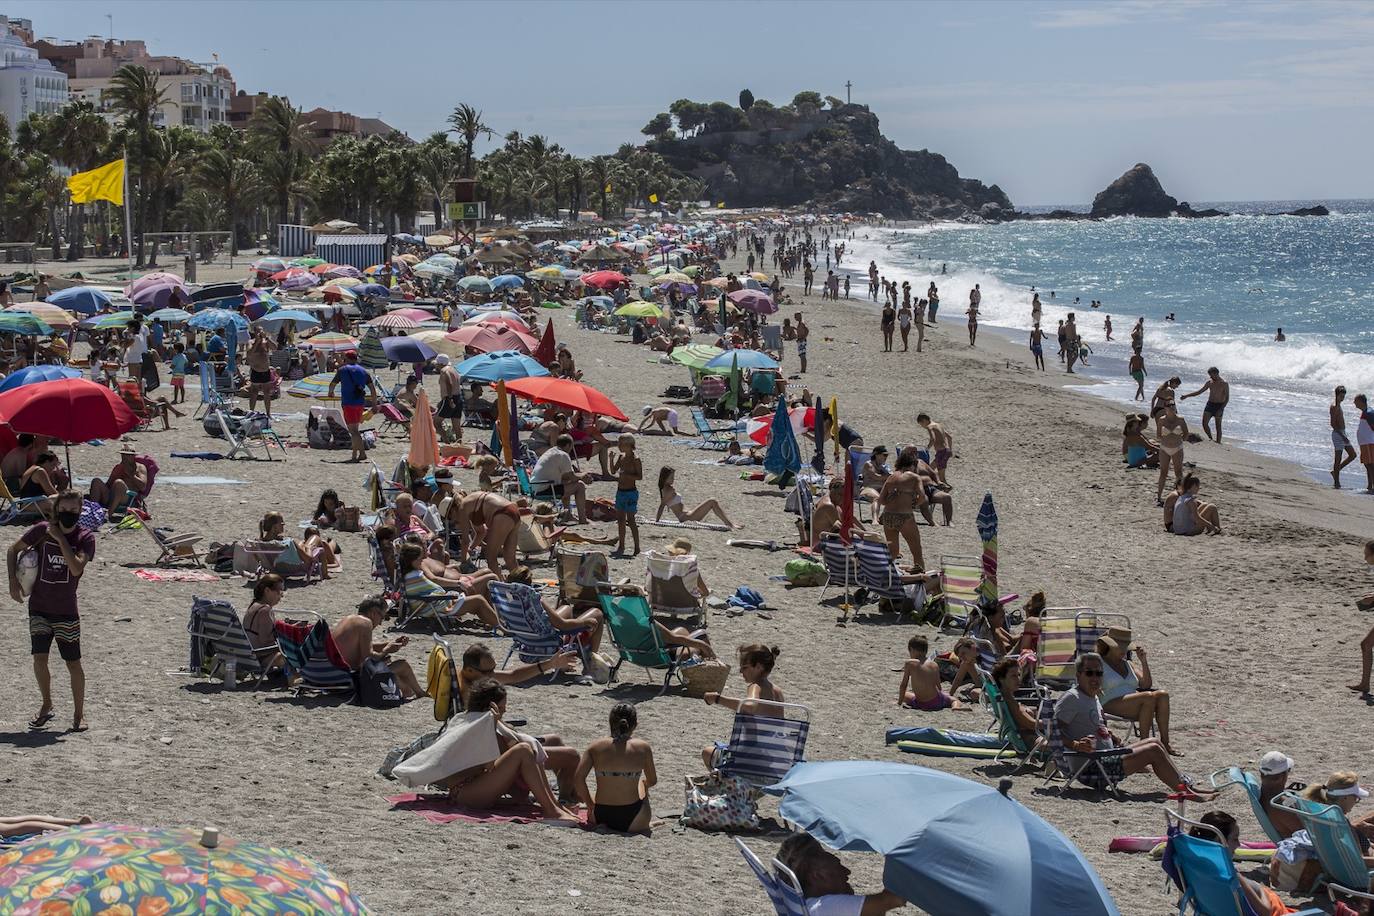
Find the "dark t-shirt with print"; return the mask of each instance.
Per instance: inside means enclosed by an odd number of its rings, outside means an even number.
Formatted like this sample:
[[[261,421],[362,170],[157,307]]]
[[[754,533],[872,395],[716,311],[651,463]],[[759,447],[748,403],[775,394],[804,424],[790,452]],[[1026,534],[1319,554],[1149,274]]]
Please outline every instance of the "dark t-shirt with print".
[[[80,578],[72,575],[61,549],[48,535],[48,522],[40,522],[27,530],[19,539],[27,546],[35,546],[39,554],[38,575],[29,597],[29,615],[60,619],[71,619],[79,616],[76,597]],[[74,554],[84,554],[88,561],[94,558],[96,540],[93,533],[84,528],[78,528],[66,536]]]

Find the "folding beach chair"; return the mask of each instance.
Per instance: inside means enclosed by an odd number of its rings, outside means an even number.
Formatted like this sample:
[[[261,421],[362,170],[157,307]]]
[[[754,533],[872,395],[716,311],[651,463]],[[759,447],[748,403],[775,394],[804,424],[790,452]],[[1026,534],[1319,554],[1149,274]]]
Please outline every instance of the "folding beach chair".
[[[804,705],[787,703],[769,703],[774,707],[782,707],[787,719],[746,713],[736,713],[729,742],[723,749],[718,746],[713,762],[714,769],[724,775],[738,776],[757,788],[774,784],[782,779],[795,764],[803,760],[809,729],[810,709]]]
[[[399,615],[393,629],[403,629],[413,624],[428,619],[441,632],[446,632],[455,627],[462,615],[461,609],[468,596],[465,592],[446,590],[427,579],[423,574],[413,570],[402,578],[401,585]]]
[[[1023,694],[1036,702],[1037,710],[1046,697],[1039,690],[1019,691],[1016,697],[1006,697],[996,683],[989,678],[984,678],[981,700],[991,712],[998,736],[1004,742],[998,753],[1010,750],[1022,761],[1016,773],[1027,767],[1047,762],[1047,749],[1039,739],[1032,746],[1027,744],[1018,727],[1009,707],[1010,703],[1021,702]]]
[[[851,447],[846,450],[851,469],[854,473],[855,483],[854,494],[856,519],[861,523],[867,521],[864,517],[864,507],[871,505],[870,500],[862,496],[861,469],[872,458],[872,451]],[[836,471],[837,476],[842,476],[843,464],[840,469]]]
[[[1232,766],[1212,772],[1208,779],[1214,788],[1220,790],[1233,786],[1240,786],[1244,791],[1259,825],[1269,840],[1277,844],[1285,838],[1272,823],[1264,806],[1261,801],[1259,775],[1255,771],[1245,770],[1238,766]]]
[[[233,660],[237,677],[252,676],[261,677],[264,673],[263,664],[278,652],[276,645],[254,651],[235,608],[227,601],[194,597],[187,628],[192,640],[190,668],[193,674],[205,670],[208,677],[221,677],[227,663]],[[204,664],[205,659],[214,659],[207,670]]]
[[[560,631],[554,627],[542,605],[539,592],[527,584],[495,582],[488,583],[488,594],[499,618],[498,632],[512,640],[512,645],[503,664],[503,668],[513,654],[525,663],[534,663],[546,660],[567,648],[576,649],[586,662],[587,650],[580,638],[581,634],[590,631],[586,627],[568,631]]]
[[[299,675],[300,680],[296,688],[297,694],[307,690],[326,694],[352,697],[356,690],[353,672],[344,660],[335,643],[328,623],[316,614],[312,623],[279,620],[274,623],[278,649],[286,660],[288,667]]]
[[[728,450],[729,444],[736,441],[736,424],[732,423],[716,425],[707,420],[701,408],[692,408],[690,412],[697,432],[701,438],[702,447],[717,450]]]
[[[153,563],[158,566],[170,566],[178,562],[190,561],[195,567],[204,567],[203,552],[196,547],[203,541],[203,536],[192,534],[168,534],[169,529],[160,529],[155,527],[147,510],[130,507],[129,512],[139,520],[139,525],[152,539],[160,551],[159,555]]]
[[[1178,912],[1182,914],[1192,913],[1196,916],[1255,916],[1255,911],[1247,900],[1231,855],[1225,844],[1225,838],[1212,826],[1190,819],[1165,807],[1168,835],[1162,866],[1179,889]],[[1318,916],[1324,911],[1313,908],[1299,912],[1296,916]],[[1189,835],[1193,829],[1210,835],[1206,838]]]
[[[39,513],[38,507],[47,497],[41,496],[20,498],[15,496],[3,479],[0,479],[0,524],[8,524],[30,518],[36,518]]]
[[[390,601],[399,602],[402,589],[394,574],[390,573],[384,560],[381,547],[377,539],[375,529],[368,529],[367,536],[371,568],[370,573],[371,577],[377,580],[382,589],[383,595]]]
[[[844,602],[848,605],[850,587],[857,584],[859,580],[858,559],[853,545],[844,543],[837,535],[825,535],[820,538],[818,545],[821,551],[822,562],[827,572],[827,581],[822,590],[819,600],[824,601],[826,592],[833,586],[841,587],[844,592]]]
[[[146,429],[151,425],[152,417],[138,379],[125,379],[116,381],[117,393],[138,420],[137,430]]]
[[[1079,611],[1091,613],[1091,608],[1055,608],[1046,610],[1041,618],[1041,633],[1038,645],[1035,679],[1038,684],[1054,689],[1066,689],[1075,683],[1074,659],[1077,653],[1075,616]]]
[[[767,869],[757,855],[745,845],[740,838],[734,837],[735,841],[746,862],[755,874],[768,896],[775,912],[775,916],[809,916],[805,897],[795,874],[775,858],[771,860],[772,872]]]
[[[940,572],[943,604],[938,627],[943,628],[949,622],[954,622],[959,626],[966,627],[969,619],[980,608],[981,562],[980,557],[941,555]]]
[[[700,592],[700,574],[698,558],[694,555],[674,555],[651,550],[646,553],[646,566],[648,599],[653,613],[675,624],[699,625],[704,622],[705,608]]]
[[[522,514],[517,535],[517,549],[524,560],[529,561],[537,554],[543,554],[545,559],[553,560],[555,553],[555,543],[541,525],[535,523],[531,516]]]
[[[1130,748],[1124,747],[1096,751],[1086,754],[1076,751],[1072,752],[1083,759],[1076,766],[1070,761],[1054,711],[1057,699],[1047,696],[1041,701],[1038,713],[1039,738],[1048,750],[1051,759],[1047,769],[1046,785],[1062,775],[1065,780],[1060,792],[1067,791],[1077,781],[1085,788],[1094,788],[1082,780],[1082,775],[1091,768],[1098,773],[1112,795],[1119,798],[1118,782],[1112,780],[1110,775],[1103,765],[1104,760],[1124,757],[1131,753]]]
[[[398,428],[404,433],[408,433],[410,420],[394,403],[381,403],[377,408],[376,413],[383,419],[383,424],[376,434],[380,437],[393,428]]]
[[[555,551],[557,566],[560,604],[569,604],[576,608],[581,608],[598,606],[599,602],[597,582],[609,581],[609,559],[603,551],[581,551],[558,547]]]
[[[323,554],[320,548],[302,558],[292,542],[249,540],[234,544],[233,569],[235,573],[255,579],[268,572],[274,572],[286,579],[302,579],[307,586],[314,579],[320,578],[323,571]]]
[[[1317,885],[1325,885],[1332,900],[1336,900],[1338,895],[1374,902],[1374,895],[1370,891],[1374,874],[1365,863],[1360,842],[1340,806],[1310,801],[1288,790],[1273,798],[1271,804],[1298,817],[1314,847],[1323,873]]]
[[[253,448],[261,446],[264,460],[273,461],[272,446],[280,450],[284,461],[286,453],[284,444],[262,415],[234,413],[218,394],[211,392],[207,404],[207,415],[204,423],[207,432],[225,439],[231,447],[224,457],[231,459],[242,457],[257,460]]]
[[[681,681],[678,660],[665,646],[654,623],[648,601],[643,594],[631,593],[615,596],[601,592],[598,597],[604,616],[608,633],[620,656],[610,673],[610,680],[614,681],[620,668],[626,661],[644,668],[647,673],[656,669],[665,669],[665,674],[660,696],[668,689],[672,676],[677,675]]]
[[[900,613],[906,611],[917,611],[924,608],[926,601],[926,593],[923,579],[903,572],[893,560],[887,542],[856,537],[851,545],[857,559],[859,584],[868,590],[869,594],[878,598],[880,610]]]
[[[1089,609],[1080,609],[1075,614],[1075,640],[1076,656],[1096,651],[1096,641],[1115,625],[1129,630],[1131,626],[1129,615],[1114,613],[1102,613]]]

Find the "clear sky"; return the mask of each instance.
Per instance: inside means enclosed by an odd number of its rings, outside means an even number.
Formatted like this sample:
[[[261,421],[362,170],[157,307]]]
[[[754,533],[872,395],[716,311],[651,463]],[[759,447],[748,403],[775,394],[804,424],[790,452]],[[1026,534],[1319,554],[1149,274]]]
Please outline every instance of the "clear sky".
[[[1084,202],[1137,160],[1150,163],[1170,193],[1190,201],[1374,197],[1374,3],[1321,1],[1228,3],[1199,0],[1124,0],[1114,3],[1026,2],[644,2],[307,2],[303,0],[184,0],[180,2],[0,0],[0,13],[33,19],[37,35],[68,39],[108,33],[145,40],[151,52],[207,61],[216,52],[242,89],[287,95],[297,106],[338,108],[382,119],[418,138],[439,129],[456,103],[473,104],[497,132],[542,133],[579,156],[612,151],[676,98],[736,101],[741,87],[780,105],[804,88],[843,98],[847,80],[900,147],[941,152],[965,175],[1000,184],[1018,205]]]

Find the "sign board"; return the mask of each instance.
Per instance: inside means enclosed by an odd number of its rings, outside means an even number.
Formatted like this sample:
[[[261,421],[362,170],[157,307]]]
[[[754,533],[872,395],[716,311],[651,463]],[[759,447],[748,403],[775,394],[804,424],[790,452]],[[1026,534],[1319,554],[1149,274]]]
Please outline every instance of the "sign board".
[[[485,201],[481,202],[450,202],[447,207],[447,215],[449,219],[454,221],[467,220],[482,220],[485,216]]]

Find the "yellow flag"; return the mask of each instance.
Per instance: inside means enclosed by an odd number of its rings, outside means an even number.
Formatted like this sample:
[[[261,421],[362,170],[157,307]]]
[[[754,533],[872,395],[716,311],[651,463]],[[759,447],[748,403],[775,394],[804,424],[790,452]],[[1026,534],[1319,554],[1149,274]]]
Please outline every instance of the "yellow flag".
[[[611,193],[612,189],[612,185],[608,182],[604,187],[604,193]]]
[[[651,193],[648,198],[650,203],[657,203],[659,199],[656,194]]]
[[[119,206],[124,206],[124,184],[125,166],[124,159],[119,159],[89,171],[74,174],[66,181],[73,203],[81,204],[99,200],[107,200]]]
[[[840,442],[839,435],[838,404],[836,397],[832,397],[827,411],[829,415],[828,421],[830,425],[830,434],[837,448]]]
[[[725,203],[726,202],[722,201],[716,205],[717,209],[721,209],[725,208]]]

